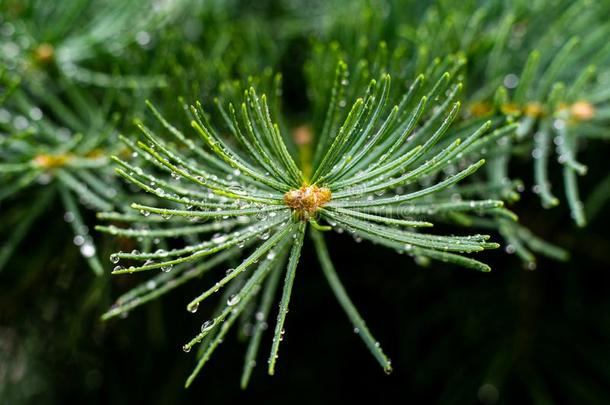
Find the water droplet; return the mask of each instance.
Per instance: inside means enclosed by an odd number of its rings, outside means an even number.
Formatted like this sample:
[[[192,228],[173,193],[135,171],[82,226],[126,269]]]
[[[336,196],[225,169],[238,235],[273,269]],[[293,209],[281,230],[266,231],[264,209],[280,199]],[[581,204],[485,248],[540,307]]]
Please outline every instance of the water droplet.
[[[237,304],[240,300],[240,296],[236,294],[235,295],[231,295],[227,301],[227,305],[229,306],[233,306]]]
[[[150,211],[142,209],[141,211],[140,209],[140,212],[143,216],[148,217],[150,215]]]
[[[190,352],[191,348],[190,346],[186,345],[185,344],[182,348],[185,353],[186,353]]]
[[[518,86],[519,80],[518,76],[512,73],[505,75],[503,82],[506,88],[511,89],[512,89]]]
[[[40,185],[46,185],[50,183],[52,179],[52,176],[48,173],[43,173],[38,176],[37,181]],[[72,222],[73,220],[73,216],[71,217],[72,219],[71,220],[67,220],[64,218],[66,221],[67,222]]]
[[[168,264],[166,265],[165,265],[161,267],[161,271],[166,272],[170,272],[172,270],[173,266],[172,264]]]
[[[187,309],[188,309],[189,312],[193,313],[197,312],[197,311],[199,307],[199,303],[196,303],[192,305],[189,305]]]
[[[542,150],[538,148],[534,148],[531,153],[531,156],[535,159],[539,159],[541,158],[543,154]]]
[[[94,256],[96,252],[95,246],[93,244],[86,242],[88,243],[83,244],[80,248],[81,253],[84,257],[89,258]]]
[[[36,121],[42,119],[43,115],[43,113],[41,109],[37,107],[32,107],[29,112],[30,118]]]
[[[85,238],[81,235],[77,235],[73,237],[73,242],[76,246],[80,246],[84,244],[85,240]]]
[[[228,239],[228,237],[227,235],[223,235],[217,234],[219,235],[214,235],[211,241],[216,244],[220,244],[224,242]]]
[[[215,323],[213,320],[207,320],[209,321],[205,321],[201,326],[201,332],[204,333],[212,329]]]
[[[143,47],[149,44],[151,39],[151,37],[149,33],[145,31],[141,31],[137,32],[135,37],[138,44]]]
[[[558,130],[561,130],[565,128],[565,121],[561,119],[555,119],[553,123],[553,127]]]

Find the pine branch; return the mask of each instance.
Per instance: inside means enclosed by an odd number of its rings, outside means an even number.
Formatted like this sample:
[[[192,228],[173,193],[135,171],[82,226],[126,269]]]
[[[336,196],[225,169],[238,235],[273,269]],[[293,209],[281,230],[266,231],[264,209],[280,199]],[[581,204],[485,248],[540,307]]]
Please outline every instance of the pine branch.
[[[167,121],[158,110],[150,106],[153,115],[187,151],[162,138],[152,129],[138,122],[143,138],[135,143],[124,137],[124,144],[137,152],[138,157],[129,161],[115,157],[120,176],[154,198],[155,204],[133,203],[131,208],[143,216],[108,212],[99,217],[132,223],[131,227],[98,226],[96,230],[124,237],[180,237],[225,229],[206,241],[168,250],[112,254],[115,275],[160,269],[166,272],[151,279],[152,290],[144,284],[122,299],[105,317],[116,316],[165,293],[175,286],[188,281],[190,273],[170,278],[166,274],[191,262],[202,263],[194,273],[198,275],[234,256],[222,253],[251,250],[240,264],[188,303],[187,308],[191,313],[221,288],[238,288],[226,304],[183,348],[186,352],[203,343],[199,363],[186,383],[190,385],[235,320],[270,275],[287,268],[268,371],[273,375],[306,224],[318,229],[349,230],[356,237],[373,241],[416,257],[445,261],[488,272],[488,265],[461,255],[499,247],[484,235],[444,236],[418,231],[431,227],[438,213],[466,211],[490,214],[503,205],[498,201],[472,201],[465,204],[449,203],[434,197],[470,175],[484,163],[480,160],[444,180],[441,174],[453,160],[465,153],[477,156],[475,146],[491,127],[489,121],[465,136],[464,141],[453,137],[450,128],[459,106],[454,100],[460,85],[451,85],[451,74],[438,74],[438,80],[420,88],[412,87],[412,95],[393,106],[389,103],[390,79],[388,74],[370,82],[364,97],[358,98],[338,129],[338,135],[328,142],[321,138],[317,141],[327,145],[308,182],[284,143],[284,137],[274,122],[265,95],[259,96],[253,88],[245,91],[240,115],[231,103],[228,110],[217,104],[237,144],[215,130],[202,106],[198,103],[186,111],[199,138],[199,144]],[[371,349],[386,371],[390,370],[389,362],[377,347],[339,282],[319,235],[313,233],[325,273],[339,300]],[[260,331],[253,336],[247,356],[241,385],[247,384],[260,339]],[[333,128],[341,99],[331,96],[325,128]],[[267,293],[260,304],[263,319],[267,318],[271,296]],[[184,219],[215,221],[211,224],[183,226]],[[384,157],[372,165],[363,149]],[[144,262],[139,265],[118,264],[122,260]],[[415,220],[417,213],[428,215],[427,221]],[[152,216],[162,216],[166,220],[150,222]],[[433,179],[428,185],[421,185],[424,178]],[[338,62],[338,73],[347,66]],[[423,93],[419,103],[414,96]],[[148,224],[163,227],[147,229]]]

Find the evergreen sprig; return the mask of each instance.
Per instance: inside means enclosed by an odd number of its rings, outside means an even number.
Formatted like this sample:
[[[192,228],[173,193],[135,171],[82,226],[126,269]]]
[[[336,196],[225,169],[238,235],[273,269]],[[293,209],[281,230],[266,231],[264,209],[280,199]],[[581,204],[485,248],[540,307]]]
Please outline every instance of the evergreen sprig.
[[[584,0],[565,4],[565,9],[559,8],[549,15],[541,13],[532,18],[529,13],[509,8],[501,14],[501,27],[494,31],[494,47],[485,57],[487,66],[482,73],[487,84],[474,92],[470,112],[477,116],[498,115],[519,123],[518,135],[505,148],[496,150],[489,166],[490,180],[500,184],[510,184],[509,178],[511,157],[522,155],[518,149],[525,151],[533,161],[534,193],[538,194],[544,207],[549,208],[559,204],[559,199],[553,194],[549,173],[553,147],[556,152],[556,160],[562,167],[565,194],[573,219],[578,226],[585,226],[586,220],[576,178],[585,175],[589,169],[575,157],[589,140],[608,138],[607,132],[609,95],[606,84],[607,67],[610,62],[610,48],[605,39],[610,31],[610,24],[599,17],[608,13],[608,6],[602,2],[592,2]],[[500,54],[509,53],[521,43],[527,44],[529,51],[519,58],[518,64],[502,64]],[[510,198],[511,189],[505,189],[505,198]]]
[[[507,253],[515,253],[529,270],[536,268],[536,253],[564,261],[569,254],[539,237],[502,203],[516,204],[526,187],[516,175],[523,160],[533,165],[533,189],[546,209],[560,203],[555,177],[562,178],[568,207],[576,224],[583,227],[587,221],[577,182],[598,159],[592,140],[608,140],[610,90],[609,2],[588,0],[423,2],[408,0],[357,0],[311,3],[308,7],[292,2],[201,1],[197,0],[127,2],[119,0],[4,0],[0,17],[0,231],[0,271],[19,247],[31,252],[24,240],[39,232],[43,245],[53,232],[36,222],[53,207],[61,207],[47,216],[63,217],[75,231],[65,245],[76,245],[96,275],[102,274],[100,238],[94,242],[86,211],[101,211],[97,217],[108,222],[95,228],[116,238],[122,250],[109,256],[116,275],[148,271],[152,276],[118,298],[102,319],[119,317],[186,284],[210,279],[210,285],[186,305],[192,313],[213,295],[221,295],[217,308],[183,349],[198,348],[197,365],[187,381],[188,387],[236,322],[249,338],[241,384],[248,385],[275,302],[280,301],[267,370],[273,375],[303,245],[311,240],[325,278],[356,332],[385,371],[391,371],[391,363],[346,292],[332,259],[338,259],[324,237],[331,230],[390,248],[426,266],[432,259],[488,272],[490,268],[471,254],[499,246],[477,231],[501,236]],[[586,211],[590,219],[610,197],[608,176],[591,195]],[[154,120],[138,121],[140,138],[121,136],[133,116],[140,116],[147,97]],[[85,291],[78,318],[99,301],[101,276]],[[13,273],[18,280],[32,280],[45,258],[27,261],[33,273]],[[205,106],[174,103],[177,96],[204,100]],[[511,357],[510,344],[496,349],[495,358]],[[442,300],[447,319],[457,315],[449,301]],[[487,284],[466,292],[486,297]],[[58,258],[64,267],[80,268],[66,258]],[[459,236],[445,234],[446,227],[462,230]],[[451,351],[454,342],[448,339],[443,350]],[[508,282],[507,290],[521,287]]]
[[[30,209],[18,214],[18,220],[11,232],[6,233],[6,238],[0,251],[0,270],[4,267],[13,252],[32,226],[37,217],[47,209],[55,196],[59,195],[64,208],[63,218],[72,227],[74,234],[73,242],[96,274],[101,275],[103,271],[97,253],[97,249],[81,211],[81,206],[95,211],[112,209],[121,206],[121,185],[113,174],[107,153],[111,151],[120,152],[115,141],[117,135],[113,127],[119,119],[118,115],[109,113],[112,105],[112,94],[100,104],[75,85],[62,81],[60,88],[43,87],[40,83],[30,83],[26,86],[8,72],[3,71],[0,84],[6,88],[5,99],[0,105],[0,202],[19,211],[21,198],[30,198],[33,202]]]
[[[120,315],[234,258],[242,261],[186,305],[194,313],[202,302],[222,289],[228,291],[224,305],[183,348],[186,352],[201,343],[197,366],[187,382],[188,387],[236,320],[249,307],[258,306],[241,385],[246,386],[282,272],[284,280],[267,372],[273,374],[305,233],[309,230],[326,278],[356,330],[387,373],[392,367],[347,295],[332,264],[323,230],[349,231],[357,241],[365,239],[424,261],[437,260],[488,272],[491,268],[467,254],[499,247],[485,235],[447,236],[426,232],[439,214],[457,212],[496,217],[503,214],[501,200],[456,199],[454,186],[480,168],[485,161],[477,157],[488,140],[508,135],[515,127],[497,128],[490,134],[491,122],[485,122],[462,138],[452,136],[450,128],[458,114],[460,104],[454,97],[461,86],[448,71],[430,83],[422,74],[412,81],[408,92],[393,106],[390,98],[390,77],[387,73],[369,83],[364,93],[345,111],[346,64],[339,61],[330,93],[325,123],[314,147],[310,133],[302,133],[296,138],[300,150],[316,149],[303,154],[314,158],[300,167],[286,145],[290,140],[273,120],[266,94],[259,96],[252,86],[245,91],[240,105],[216,103],[230,138],[212,126],[200,102],[185,108],[199,142],[168,122],[154,106],[148,104],[166,137],[138,121],[142,136],[136,143],[123,136],[122,141],[144,159],[137,163],[114,156],[121,177],[154,197],[154,204],[134,203],[130,206],[142,215],[113,212],[99,213],[100,218],[133,224],[130,228],[98,225],[97,230],[129,238],[184,238],[185,245],[169,242],[166,249],[113,253],[114,275],[159,270],[164,271],[120,298],[104,318]],[[473,161],[452,174],[443,174],[453,162],[471,156]],[[453,198],[444,193],[452,189]]]
[[[190,2],[182,1],[163,2],[148,0],[141,2],[127,2],[111,0],[78,0],[54,3],[38,0],[15,1],[7,0],[3,3],[4,12],[0,19],[3,25],[0,62],[10,70],[14,70],[31,81],[39,80],[50,74],[67,77],[73,83],[83,83],[105,87],[123,87],[136,88],[157,86],[163,83],[163,77],[139,74],[133,75],[107,73],[121,69],[131,69],[121,56],[134,44],[149,48],[153,39],[154,30],[158,30],[178,17]],[[135,56],[132,48],[130,57]]]

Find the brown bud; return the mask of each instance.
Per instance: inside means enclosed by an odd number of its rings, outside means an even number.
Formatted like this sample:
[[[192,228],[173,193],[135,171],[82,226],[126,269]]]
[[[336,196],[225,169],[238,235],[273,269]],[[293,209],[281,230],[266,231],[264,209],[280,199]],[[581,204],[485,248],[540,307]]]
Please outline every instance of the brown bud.
[[[594,106],[590,102],[584,101],[578,101],[570,106],[570,113],[573,119],[577,121],[586,121],[592,119],[595,115],[596,111]]]
[[[54,48],[52,44],[46,43],[42,43],[35,49],[34,53],[34,57],[37,62],[41,64],[48,64],[53,60],[54,56]]]
[[[329,188],[314,186],[303,186],[299,189],[289,190],[284,196],[284,201],[287,206],[291,208],[298,218],[302,220],[308,220],[317,210],[331,200],[331,193]]]

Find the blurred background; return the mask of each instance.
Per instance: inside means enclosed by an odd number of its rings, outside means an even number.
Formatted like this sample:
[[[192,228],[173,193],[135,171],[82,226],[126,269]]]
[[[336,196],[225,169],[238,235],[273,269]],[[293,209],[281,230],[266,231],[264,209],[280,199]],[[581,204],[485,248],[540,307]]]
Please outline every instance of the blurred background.
[[[528,185],[511,208],[534,234],[571,252],[567,262],[538,257],[536,270],[527,270],[520,259],[504,249],[479,254],[494,269],[488,275],[437,262],[424,268],[396,253],[340,234],[329,235],[330,253],[350,295],[392,361],[394,372],[386,376],[354,332],[324,279],[308,239],[300,262],[276,376],[269,377],[262,366],[256,368],[248,390],[242,391],[238,385],[246,347],[231,333],[189,390],[182,387],[196,360],[180,349],[213,308],[192,314],[183,308],[210,280],[199,280],[130,313],[125,319],[99,320],[117,297],[141,281],[131,277],[111,277],[108,256],[120,243],[91,231],[104,271],[99,277],[91,271],[90,257],[75,246],[73,229],[65,221],[66,202],[53,194],[16,243],[12,237],[46,186],[43,180],[0,202],[0,241],[4,248],[0,279],[0,404],[137,404],[195,403],[226,404],[248,402],[316,404],[394,400],[402,403],[545,404],[553,403],[610,404],[610,237],[604,181],[607,176],[608,143],[583,146],[581,159],[589,165],[589,173],[579,181],[581,196],[603,196],[587,206],[595,211],[585,229],[573,224],[567,204],[545,211]],[[0,0],[0,45],[4,95],[8,94],[8,77],[19,76],[20,86],[62,90],[75,88],[92,97],[91,106],[112,98],[104,122],[113,122],[112,134],[133,132],[132,118],[142,116],[144,98],[155,100],[170,116],[178,114],[177,97],[210,99],[223,80],[244,78],[268,69],[283,73],[283,106],[293,127],[310,121],[312,108],[304,68],[316,43],[340,42],[347,50],[351,41],[364,33],[372,43],[383,39],[390,45],[431,36],[432,19],[444,26],[483,7],[482,2],[468,1],[458,7],[450,2],[368,1],[261,1],[254,4],[238,1],[150,1],[132,9],[115,1],[73,1],[72,8],[52,2]],[[466,98],[473,97],[479,81],[484,81],[476,56],[492,52],[495,32],[509,9],[517,21],[560,20],[566,1],[497,2],[485,11],[485,30],[471,35],[479,41],[453,51],[471,51]],[[513,162],[511,176],[530,186],[534,180],[527,157]],[[521,66],[531,47],[525,40],[521,50],[494,56]],[[40,44],[53,44],[57,60],[48,68],[40,60]],[[600,0],[589,29],[601,28],[610,4]],[[83,209],[81,214],[91,230],[96,223],[95,209]],[[561,190],[562,174],[560,169],[550,171],[550,181]],[[127,16],[122,27],[109,26],[116,13]],[[270,346],[270,334],[265,335],[262,350]],[[492,234],[492,240],[505,244],[498,234]],[[0,112],[11,111],[7,101]],[[102,14],[108,19],[92,24]]]

